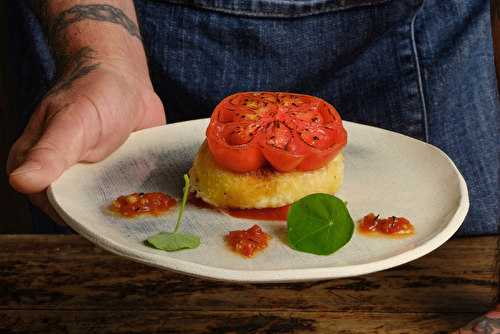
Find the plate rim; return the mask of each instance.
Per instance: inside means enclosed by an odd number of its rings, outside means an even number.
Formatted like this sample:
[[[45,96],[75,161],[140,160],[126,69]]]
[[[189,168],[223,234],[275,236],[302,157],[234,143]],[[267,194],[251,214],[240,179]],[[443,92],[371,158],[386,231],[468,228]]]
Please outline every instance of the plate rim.
[[[342,266],[293,269],[261,270],[254,270],[232,269],[209,266],[166,256],[162,254],[133,250],[113,239],[100,234],[71,217],[59,204],[54,188],[57,184],[57,180],[47,188],[47,194],[50,201],[63,220],[78,233],[91,242],[109,252],[119,256],[136,262],[166,270],[195,277],[220,281],[244,283],[284,283],[325,280],[359,276],[392,268],[415,260],[435,250],[451,238],[461,225],[466,217],[469,207],[469,200],[467,186],[465,180],[451,159],[440,149],[430,144],[396,132],[354,122],[342,121],[346,127],[366,127],[404,137],[437,150],[448,159],[458,178],[460,193],[460,203],[447,224],[442,230],[431,238],[420,243],[416,247],[399,254],[383,259],[366,263]],[[123,146],[138,136],[148,135],[148,132],[161,131],[167,127],[184,126],[192,122],[208,123],[209,118],[200,119],[181,122],[149,128],[132,133]],[[121,147],[108,157],[100,162],[102,162],[119,153]],[[182,270],[178,267],[182,263]]]

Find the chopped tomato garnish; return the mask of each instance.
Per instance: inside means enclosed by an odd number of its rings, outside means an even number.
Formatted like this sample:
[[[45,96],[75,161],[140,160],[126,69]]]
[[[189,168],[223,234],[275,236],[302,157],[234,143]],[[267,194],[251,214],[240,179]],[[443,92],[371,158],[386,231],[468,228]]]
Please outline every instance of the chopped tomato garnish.
[[[170,196],[159,192],[146,193],[140,192],[142,193],[131,193],[133,194],[119,196],[116,200],[113,201],[110,207],[111,211],[119,213],[125,217],[131,218],[140,214],[147,213],[157,216],[169,210],[169,209],[177,204],[176,200]]]
[[[235,252],[239,253],[248,258],[253,256],[256,251],[260,251],[268,246],[268,240],[273,239],[270,235],[262,231],[262,230],[258,225],[254,225],[254,226],[247,230],[243,230],[231,231],[227,237],[227,241],[230,246]]]
[[[414,234],[415,228],[406,218],[393,216],[388,218],[380,218],[372,213],[370,213],[360,220],[358,226],[358,230],[365,235],[369,235],[376,232],[388,235]]]

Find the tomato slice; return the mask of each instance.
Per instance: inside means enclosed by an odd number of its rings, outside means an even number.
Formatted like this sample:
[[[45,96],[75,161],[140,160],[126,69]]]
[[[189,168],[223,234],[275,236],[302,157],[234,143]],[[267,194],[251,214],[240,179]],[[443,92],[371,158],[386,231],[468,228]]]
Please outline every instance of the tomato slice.
[[[282,172],[289,172],[295,169],[303,171],[315,170],[322,167],[333,159],[340,153],[347,143],[347,134],[342,125],[341,119],[335,108],[320,98],[300,94],[261,92],[246,92],[232,95],[223,100],[215,109],[212,115],[210,124],[206,133],[210,150],[219,164],[224,167],[234,171],[243,173],[258,169],[266,164],[270,164],[276,170]]]

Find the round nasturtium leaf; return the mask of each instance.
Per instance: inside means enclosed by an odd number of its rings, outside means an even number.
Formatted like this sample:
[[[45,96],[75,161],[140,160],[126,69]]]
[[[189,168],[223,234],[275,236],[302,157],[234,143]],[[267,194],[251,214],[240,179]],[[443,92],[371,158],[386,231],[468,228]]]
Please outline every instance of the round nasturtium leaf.
[[[305,197],[293,203],[290,207],[287,217],[288,230],[287,235],[287,240],[292,247],[298,251],[320,255],[329,255],[335,252],[347,244],[350,240],[354,232],[355,224],[348,211],[345,203],[340,199],[332,195],[317,193]]]
[[[152,236],[148,237],[148,242],[155,247],[159,249],[164,250],[169,252],[188,248],[192,249],[198,247],[201,243],[201,242],[199,237],[189,233],[181,233],[177,232],[173,233],[167,232],[160,232],[159,234]]]
[[[197,236],[190,233],[181,233],[177,232],[180,224],[181,219],[187,199],[187,197],[189,186],[189,178],[186,173],[184,176],[185,183],[183,199],[181,204],[181,208],[179,214],[176,226],[174,232],[161,232],[148,238],[148,242],[153,246],[159,249],[164,250],[169,252],[188,248],[192,249],[198,247],[201,243],[200,238]]]

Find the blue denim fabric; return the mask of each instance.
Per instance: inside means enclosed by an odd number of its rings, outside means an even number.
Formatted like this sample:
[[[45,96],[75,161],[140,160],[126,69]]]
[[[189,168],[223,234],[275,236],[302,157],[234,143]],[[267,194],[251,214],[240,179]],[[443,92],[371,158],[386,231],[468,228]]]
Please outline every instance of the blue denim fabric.
[[[153,85],[164,103],[168,121],[173,122],[209,116],[217,103],[226,96],[241,91],[286,91],[315,95],[332,103],[344,119],[396,131],[436,145],[451,157],[466,179],[470,191],[471,207],[467,218],[457,235],[497,234],[500,196],[499,186],[500,116],[493,59],[488,0],[316,0],[312,1],[272,0],[187,0],[171,1],[135,0],[145,47],[149,58]],[[52,74],[47,51],[36,47],[41,36],[34,34],[22,37],[30,39],[30,51],[18,51],[14,68],[17,72],[25,67],[36,67],[36,82],[41,84],[38,95]],[[33,105],[21,100],[20,112],[30,112]],[[10,8],[20,16],[27,15],[11,4]],[[12,12],[8,23],[18,24]],[[22,93],[26,82],[15,87]],[[27,77],[21,74],[20,81],[26,81]],[[37,94],[30,94],[30,103]]]

